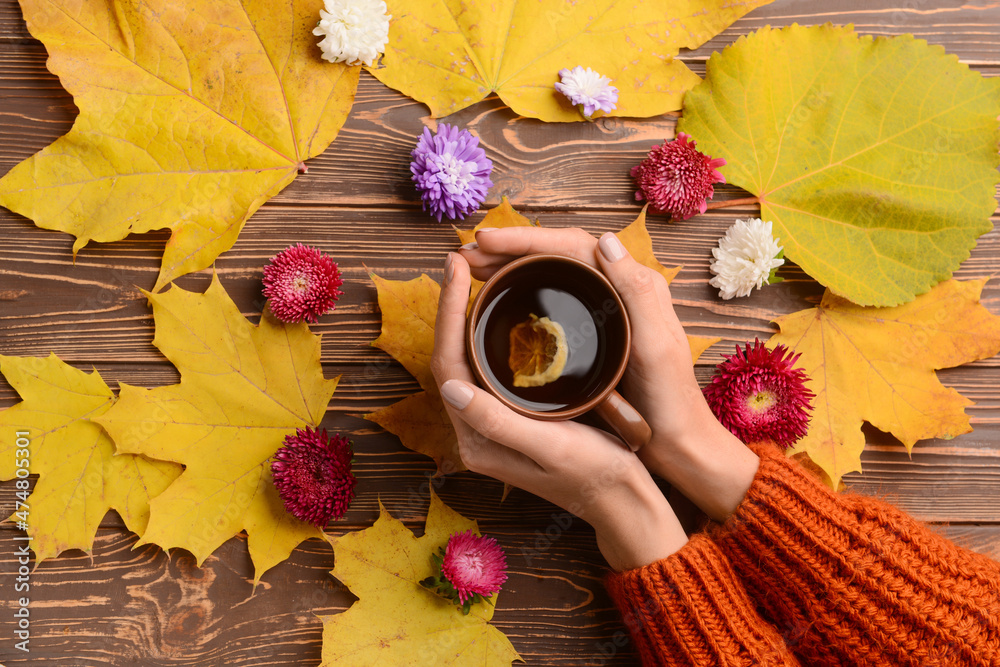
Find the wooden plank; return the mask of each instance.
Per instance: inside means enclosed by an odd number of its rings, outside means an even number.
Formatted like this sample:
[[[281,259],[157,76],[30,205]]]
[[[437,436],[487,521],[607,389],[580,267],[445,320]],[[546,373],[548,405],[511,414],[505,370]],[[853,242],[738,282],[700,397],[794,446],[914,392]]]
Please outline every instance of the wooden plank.
[[[476,133],[494,164],[492,187],[485,206],[494,206],[506,195],[515,207],[541,211],[568,211],[586,209],[636,211],[635,186],[628,170],[644,159],[651,146],[673,136],[677,117],[671,114],[651,119],[602,119],[595,123],[549,124],[516,116],[495,97],[448,117],[448,123],[464,126]],[[330,149],[308,162],[308,170],[267,205],[311,204],[401,208],[418,212],[421,206],[410,179],[410,153],[425,125],[434,125],[424,106],[384,87],[368,74],[363,74],[351,116]],[[39,45],[15,45],[0,52],[0,81],[20,81],[14,91],[0,98],[0,116],[10,120],[0,127],[0,171],[5,171],[69,131],[76,113],[70,97],[59,87],[58,80],[44,69],[44,52]],[[747,196],[739,187],[718,186],[716,200]],[[975,67],[992,77],[1000,73],[1000,67]],[[728,215],[745,214],[760,209],[730,210]]]
[[[73,262],[70,236],[34,228],[29,222],[0,209],[0,236],[19,240],[0,249],[1,340],[7,355],[46,355],[51,349],[68,361],[130,361],[154,363],[162,359],[151,345],[152,322],[146,301],[137,288],[152,289],[166,235],[162,233],[130,237],[127,241],[84,248]],[[219,258],[216,267],[227,290],[246,316],[257,317],[264,303],[260,294],[262,269],[268,258],[302,237],[333,254],[345,275],[345,293],[334,313],[323,318],[313,330],[326,336],[323,362],[370,361],[376,353],[366,347],[378,334],[380,322],[370,271],[395,280],[407,280],[425,273],[439,281],[446,252],[457,249],[457,236],[448,228],[411,211],[284,206],[272,202],[265,205],[251,220],[233,248]],[[667,266],[684,265],[671,290],[681,318],[691,333],[722,336],[728,344],[775,332],[772,319],[809,307],[822,295],[822,288],[791,264],[778,272],[787,280],[755,294],[753,299],[722,302],[709,284],[711,251],[736,214],[717,211],[693,221],[673,224],[650,218],[648,226],[658,258]],[[624,227],[635,218],[638,209],[619,212],[582,211],[574,213],[524,211],[549,227],[579,226],[595,234]],[[1000,228],[984,235],[954,276],[966,281],[1000,273]],[[983,290],[983,304],[995,314],[1000,314],[1000,281],[993,280]],[[204,291],[211,273],[207,270],[177,281],[184,289]],[[40,322],[38,303],[48,304],[52,313]],[[1000,360],[990,359],[976,366],[1000,366]],[[485,214],[479,211],[467,224],[471,226]],[[706,362],[717,363],[720,357],[708,356]]]
[[[839,24],[853,24],[859,33],[881,36],[891,36],[909,33],[932,44],[941,44],[951,52],[970,62],[1000,64],[1000,45],[991,27],[997,24],[998,6],[992,2],[941,7],[925,0],[874,0],[840,0],[835,7],[816,9],[808,2],[778,2],[758,8],[697,50],[681,52],[680,58],[688,62],[706,61],[712,51],[719,50],[732,43],[737,37],[765,26],[781,26],[793,24],[812,25],[828,22]],[[1,0],[0,5],[0,45],[21,44],[32,40],[16,0]]]

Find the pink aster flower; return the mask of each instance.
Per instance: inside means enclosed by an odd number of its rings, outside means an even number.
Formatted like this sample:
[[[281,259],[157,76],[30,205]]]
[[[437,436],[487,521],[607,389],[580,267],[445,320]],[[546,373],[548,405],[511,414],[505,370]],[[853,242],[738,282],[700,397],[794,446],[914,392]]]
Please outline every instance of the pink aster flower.
[[[421,583],[462,608],[463,613],[468,614],[471,605],[484,598],[488,598],[498,591],[507,578],[506,571],[507,564],[504,552],[495,539],[476,535],[469,530],[451,535],[446,547],[432,557],[436,575],[424,579]]]
[[[334,309],[336,300],[343,294],[339,289],[343,282],[337,264],[314,247],[297,244],[287,248],[273,258],[263,271],[264,296],[269,299],[272,313],[282,322],[316,322],[320,316]]]
[[[560,81],[554,84],[555,89],[567,97],[571,103],[579,107],[581,114],[588,119],[598,110],[608,113],[615,109],[618,101],[618,89],[611,84],[611,79],[596,72],[588,67],[577,66],[572,69],[563,69],[559,71]]]
[[[273,480],[288,512],[297,518],[322,528],[332,519],[341,518],[354,496],[356,479],[351,470],[353,453],[352,443],[339,434],[329,437],[326,430],[319,431],[314,428],[297,429],[296,434],[286,436],[283,446],[277,451],[271,464]]]
[[[800,355],[791,353],[784,345],[778,345],[771,351],[760,340],[754,340],[753,348],[748,342],[744,351],[738,345],[734,356],[725,356],[725,361],[718,365],[716,373],[703,392],[714,414],[725,427],[744,442],[759,442],[770,441],[787,448],[807,433],[813,393],[805,385],[808,375],[800,368],[795,368],[794,363]]]
[[[490,179],[493,163],[486,156],[477,139],[464,129],[441,123],[435,135],[426,127],[415,148],[412,152],[411,173],[423,203],[423,209],[430,212],[440,222],[445,215],[450,219],[462,219],[479,208],[493,184]]]
[[[675,140],[652,148],[646,160],[631,169],[630,173],[640,187],[635,196],[638,201],[648,200],[653,213],[667,213],[675,220],[685,220],[698,213],[705,213],[708,200],[714,196],[714,183],[726,183],[725,178],[717,169],[727,163],[723,158],[712,158],[696,150],[696,142],[683,132],[678,134]]]

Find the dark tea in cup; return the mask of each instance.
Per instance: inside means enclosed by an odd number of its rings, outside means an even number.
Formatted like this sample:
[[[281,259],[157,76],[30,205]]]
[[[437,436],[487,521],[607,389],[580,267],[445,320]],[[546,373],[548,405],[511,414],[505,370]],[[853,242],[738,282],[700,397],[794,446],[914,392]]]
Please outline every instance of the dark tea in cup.
[[[636,449],[649,437],[647,424],[614,390],[626,367],[630,342],[630,330],[624,305],[605,275],[583,262],[558,255],[531,255],[517,259],[502,268],[482,287],[470,310],[467,334],[468,356],[479,383],[513,410],[534,418],[550,420],[568,419],[593,409]]]

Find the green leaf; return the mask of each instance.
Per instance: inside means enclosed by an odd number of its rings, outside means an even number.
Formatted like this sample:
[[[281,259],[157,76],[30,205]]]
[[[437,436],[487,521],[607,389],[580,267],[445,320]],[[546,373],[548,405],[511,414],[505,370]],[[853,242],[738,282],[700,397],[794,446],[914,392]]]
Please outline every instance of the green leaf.
[[[1000,79],[986,79],[937,47],[906,35],[894,38],[858,37],[851,27],[828,26],[762,29],[710,58],[705,81],[686,95],[684,113],[678,128],[698,139],[698,150],[729,161],[723,172],[729,181],[761,198],[761,219],[770,220],[787,256],[822,284],[857,304],[889,306],[907,302],[947,277],[967,258],[979,235],[993,229],[989,219],[996,206],[1000,100]]]

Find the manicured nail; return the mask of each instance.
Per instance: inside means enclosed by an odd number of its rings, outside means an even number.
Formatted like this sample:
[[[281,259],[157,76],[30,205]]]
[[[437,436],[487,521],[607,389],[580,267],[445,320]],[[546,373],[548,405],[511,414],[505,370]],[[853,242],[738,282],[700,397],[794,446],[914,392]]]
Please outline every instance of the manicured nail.
[[[441,385],[440,391],[442,396],[450,405],[459,410],[464,410],[475,396],[473,390],[461,381],[452,379],[447,381]]]
[[[472,241],[461,246],[461,250],[474,250],[479,248],[478,242]]]
[[[450,252],[446,255],[445,270],[445,284],[450,283],[453,278],[454,274],[454,253]]]
[[[608,232],[599,239],[599,247],[602,254],[608,261],[614,263],[620,261],[628,254],[624,246],[614,233]]]
[[[484,233],[494,231],[495,231],[499,228],[493,227],[486,227],[484,228],[478,229],[476,233]]]

